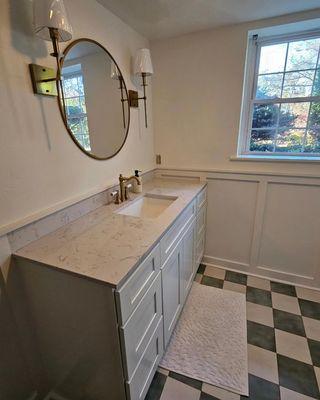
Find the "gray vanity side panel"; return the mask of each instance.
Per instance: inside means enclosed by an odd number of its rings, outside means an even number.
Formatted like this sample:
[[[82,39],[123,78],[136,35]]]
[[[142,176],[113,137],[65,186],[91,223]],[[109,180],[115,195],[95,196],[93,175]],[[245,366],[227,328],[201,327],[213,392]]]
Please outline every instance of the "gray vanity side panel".
[[[122,400],[126,399],[116,313],[113,289],[104,284],[63,272],[22,259],[15,259],[16,274],[20,277],[22,292],[20,298],[24,303],[24,312],[28,311],[28,318],[32,323],[34,346],[38,352],[38,358],[41,362],[43,380],[46,384],[46,388],[40,391],[44,394],[53,394],[69,400],[102,400],[107,399]]]

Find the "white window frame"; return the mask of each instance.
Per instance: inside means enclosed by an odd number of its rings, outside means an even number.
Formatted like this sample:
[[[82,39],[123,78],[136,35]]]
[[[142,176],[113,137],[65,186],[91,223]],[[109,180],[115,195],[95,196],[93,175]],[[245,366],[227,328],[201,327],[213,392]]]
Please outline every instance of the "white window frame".
[[[268,152],[250,151],[250,145],[254,104],[278,104],[298,102],[320,101],[320,96],[314,96],[293,98],[259,99],[255,100],[255,95],[257,86],[258,72],[260,62],[261,46],[289,42],[300,40],[320,37],[320,30],[313,31],[278,35],[274,36],[262,37],[256,33],[252,33],[248,35],[248,41],[246,57],[245,76],[243,90],[240,126],[238,145],[238,157],[259,157],[269,159],[299,159],[303,158],[320,159],[320,153],[305,153],[283,152]],[[316,69],[320,67],[319,55]]]
[[[76,65],[70,67],[74,67],[74,70],[70,72],[63,73],[63,81],[69,79],[77,78],[81,77],[84,85],[84,79],[80,63]],[[87,151],[91,151],[91,146],[90,135],[88,134],[81,133],[81,137],[83,138],[87,136],[88,136],[89,146],[90,147],[85,147],[85,146],[82,140],[78,140],[80,141],[80,145]],[[88,118],[86,113],[79,113],[74,115],[70,118],[66,110],[66,116],[67,120],[68,118],[72,119],[73,116],[74,120],[76,117],[81,118]],[[69,97],[65,97],[65,99],[80,98],[78,99],[83,98],[85,102],[85,94],[84,94],[80,96]]]

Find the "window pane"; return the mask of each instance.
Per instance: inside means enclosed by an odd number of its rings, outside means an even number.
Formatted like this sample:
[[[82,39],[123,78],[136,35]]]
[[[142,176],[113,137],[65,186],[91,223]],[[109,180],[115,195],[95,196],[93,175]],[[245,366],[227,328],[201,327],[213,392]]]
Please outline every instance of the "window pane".
[[[318,56],[320,39],[310,39],[308,40],[303,40],[289,43],[288,58],[286,68],[287,71],[297,70],[304,69],[312,69],[316,68],[317,60]]]
[[[319,59],[320,45],[320,38],[307,38],[276,44],[262,45],[258,57],[259,64],[256,79],[256,92],[253,99],[252,121],[248,124],[251,136],[247,151],[256,152],[264,152],[297,153],[320,153],[320,101],[311,101],[310,96],[316,100],[320,97],[320,63]],[[297,101],[292,100],[297,97]]]
[[[293,127],[302,128],[306,128],[308,119],[310,104],[309,102],[303,102],[301,103],[292,103],[282,104],[281,106],[279,120],[279,126],[288,128]]]
[[[304,152],[309,153],[320,153],[320,129],[310,129],[307,133],[305,146],[304,151]]]
[[[267,128],[276,126],[278,117],[279,106],[275,104],[268,105],[264,105],[256,104],[254,107],[252,126],[252,128]]]
[[[271,129],[267,130],[252,130],[251,135],[250,147],[250,151],[261,151],[272,152],[274,147],[274,143],[275,129]]]
[[[81,74],[79,77],[78,75],[78,88],[79,94],[80,96],[84,96],[85,92],[84,94],[83,78],[83,77]]]
[[[65,100],[65,104],[68,116],[69,115],[76,115],[81,113],[80,99],[78,98],[71,98]]]
[[[285,65],[286,54],[287,48],[287,43],[283,43],[281,44],[271,45],[267,46],[263,46],[261,49],[260,57],[259,74],[277,72],[283,72]]]
[[[89,135],[88,122],[87,117],[83,117],[82,120],[82,133],[87,135],[88,137]]]
[[[279,131],[276,140],[276,146],[275,151],[278,152],[301,152],[303,149],[303,141],[305,133],[305,129],[286,129],[288,130]]]
[[[63,79],[63,84],[64,96],[67,97],[73,97],[77,95],[77,93],[74,89],[74,87],[70,79],[65,79],[64,81]]]
[[[78,78],[76,77],[72,77],[74,78],[69,78],[64,81],[64,86],[67,90],[67,92],[65,94],[66,97],[72,97],[79,96],[80,94],[78,84]]]
[[[258,78],[256,98],[259,99],[276,98],[281,96],[281,89],[282,85],[283,75],[281,72],[280,74],[276,74],[260,75]]]
[[[313,83],[314,75],[314,71],[303,71],[299,72],[294,72],[285,74],[284,84],[282,98],[298,97],[306,97],[311,95]]]
[[[70,128],[75,136],[80,135],[82,134],[82,130],[81,119],[79,118],[71,118],[73,119],[68,119],[68,123],[70,127]]]
[[[316,126],[320,128],[320,102],[312,102],[311,105],[309,121],[309,125],[311,128]]]
[[[84,97],[80,97],[79,102],[81,113],[86,114],[86,108],[85,99]]]
[[[315,96],[320,96],[320,69],[318,69],[315,73],[315,77],[314,82],[312,95]]]

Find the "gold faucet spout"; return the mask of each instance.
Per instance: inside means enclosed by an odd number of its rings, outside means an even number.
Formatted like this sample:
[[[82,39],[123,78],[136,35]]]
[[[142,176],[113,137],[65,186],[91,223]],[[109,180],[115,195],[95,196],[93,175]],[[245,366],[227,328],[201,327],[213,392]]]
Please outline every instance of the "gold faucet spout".
[[[140,185],[141,184],[139,179],[137,176],[133,175],[129,177],[125,177],[120,174],[119,177],[120,195],[120,199],[122,203],[125,199],[125,184],[130,181],[130,180],[135,179],[138,185]]]

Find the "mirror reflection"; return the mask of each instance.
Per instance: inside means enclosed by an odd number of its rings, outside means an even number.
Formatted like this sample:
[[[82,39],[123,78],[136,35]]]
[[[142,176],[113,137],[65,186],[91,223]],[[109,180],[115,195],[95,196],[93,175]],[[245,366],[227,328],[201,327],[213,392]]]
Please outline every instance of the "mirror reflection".
[[[123,77],[113,58],[102,46],[95,42],[87,39],[81,39],[72,43],[66,50],[62,62],[61,75],[62,89],[60,95],[61,108],[68,131],[75,142],[86,154],[99,159],[106,159],[115,155],[121,148],[126,140],[129,124],[129,108],[127,91]]]

